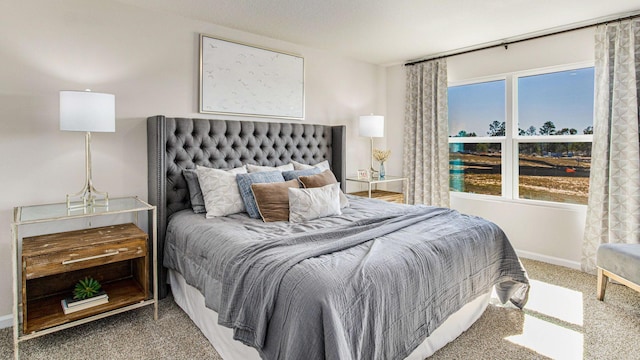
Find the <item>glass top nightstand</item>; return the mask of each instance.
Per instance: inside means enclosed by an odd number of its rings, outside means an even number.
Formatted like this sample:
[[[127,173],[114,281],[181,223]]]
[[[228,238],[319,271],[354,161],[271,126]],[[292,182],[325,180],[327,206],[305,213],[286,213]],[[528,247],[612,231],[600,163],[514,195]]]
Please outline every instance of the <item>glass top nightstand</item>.
[[[14,358],[19,359],[19,343],[23,341],[113,315],[153,304],[154,319],[158,319],[157,228],[157,208],[136,197],[110,198],[107,205],[68,209],[66,202],[14,207],[12,227],[13,311]],[[57,287],[66,286],[65,277],[91,271],[98,268],[103,269],[105,274],[114,269],[130,269],[128,274],[116,272],[120,276],[129,275],[117,280],[109,278],[103,285],[109,284],[114,289],[112,294],[113,302],[97,305],[93,308],[70,314],[63,313],[59,298],[61,293]],[[77,249],[92,251],[98,247],[107,248],[106,252],[82,257],[76,253],[59,252],[55,246],[45,248],[46,255],[37,255],[55,265],[53,272],[32,279],[23,276],[23,268],[27,262],[24,251],[23,240],[36,241],[32,239],[50,236],[64,236],[84,231],[90,232],[95,230],[90,237],[95,236],[90,242],[97,246],[89,247],[83,245]],[[133,217],[133,226],[138,227],[138,212],[150,214],[149,229],[146,234],[144,255],[131,256],[122,249],[110,250],[101,236],[100,227],[95,227],[95,222],[101,222],[108,224],[107,228],[118,226],[123,218]],[[41,285],[46,283],[50,291],[42,297],[40,293],[30,297],[28,287],[41,289]],[[140,274],[145,273],[147,268],[152,269],[151,279]],[[60,255],[74,259],[66,262],[55,257]],[[37,325],[25,332],[27,321]],[[26,308],[35,309],[30,315],[26,315]],[[139,239],[130,238],[131,243],[139,244]],[[75,221],[82,218],[90,219],[88,226],[84,220]],[[101,217],[99,221],[92,217]]]
[[[68,209],[66,203],[59,203],[38,205],[26,206],[22,206],[14,208],[14,224],[18,225],[64,219],[68,219],[121,213],[142,211],[147,210],[153,210],[155,207],[143,201],[136,197],[110,198],[108,206],[89,207],[83,208]]]
[[[409,180],[405,177],[393,176],[388,175],[381,179],[377,177],[362,178],[354,177],[347,177],[346,179],[347,181],[356,182],[367,184],[368,189],[367,193],[369,198],[373,197],[372,196],[372,191],[376,191],[374,187],[378,184],[397,182],[402,182],[403,188],[403,202],[406,203],[408,202],[408,188],[406,182]]]

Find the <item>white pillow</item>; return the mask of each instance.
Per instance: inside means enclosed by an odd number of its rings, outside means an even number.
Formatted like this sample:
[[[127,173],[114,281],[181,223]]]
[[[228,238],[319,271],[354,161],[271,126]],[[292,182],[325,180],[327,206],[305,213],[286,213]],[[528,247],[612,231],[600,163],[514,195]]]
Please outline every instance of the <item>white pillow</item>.
[[[249,164],[246,165],[248,172],[249,173],[259,172],[272,171],[278,170],[282,172],[285,171],[293,171],[294,169],[294,165],[290,163],[290,164],[283,165],[275,167],[265,166],[261,166],[257,165]]]
[[[291,163],[292,163],[295,170],[302,170],[309,169],[314,167],[318,168],[322,171],[327,170],[331,169],[330,168],[328,160],[323,161],[314,165],[309,165],[296,162],[292,160]]]
[[[339,198],[340,189],[338,184],[330,184],[322,187],[312,188],[288,188],[289,200],[289,222],[300,222],[333,215],[338,215],[342,214],[340,207],[340,196]]]
[[[229,170],[223,170],[197,166],[196,171],[204,199],[206,211],[206,218],[213,218],[243,212],[245,211],[245,206],[239,191],[236,179],[236,174],[248,173],[245,166]]]

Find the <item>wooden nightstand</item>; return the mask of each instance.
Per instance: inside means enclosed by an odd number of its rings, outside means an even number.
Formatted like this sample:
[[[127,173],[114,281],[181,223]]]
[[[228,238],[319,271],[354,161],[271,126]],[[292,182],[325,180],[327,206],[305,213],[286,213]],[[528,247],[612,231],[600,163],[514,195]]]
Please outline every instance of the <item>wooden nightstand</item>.
[[[400,182],[404,185],[408,178],[393,176],[385,176],[383,179],[377,178],[360,179],[355,177],[345,179],[348,181],[367,184],[369,190],[351,193],[349,194],[364,197],[374,198],[391,202],[400,203],[406,203],[408,199],[406,192],[395,192],[376,189],[377,184]]]
[[[154,316],[157,320],[156,227],[156,208],[136,198],[109,199],[109,206],[74,210],[67,210],[65,203],[14,208],[13,238],[14,282],[14,349],[16,360],[19,356],[19,342],[25,340],[147,305],[154,305]],[[70,295],[76,282],[88,276],[98,280],[108,296],[108,302],[67,314],[63,312],[61,300]],[[137,227],[138,212],[152,212],[149,234]],[[59,227],[71,226],[79,230],[56,232],[46,231],[55,226]],[[113,225],[93,227],[93,223],[112,221]],[[20,236],[24,233],[34,233],[28,226],[36,227],[36,236]],[[123,217],[132,218],[134,223],[120,223]]]

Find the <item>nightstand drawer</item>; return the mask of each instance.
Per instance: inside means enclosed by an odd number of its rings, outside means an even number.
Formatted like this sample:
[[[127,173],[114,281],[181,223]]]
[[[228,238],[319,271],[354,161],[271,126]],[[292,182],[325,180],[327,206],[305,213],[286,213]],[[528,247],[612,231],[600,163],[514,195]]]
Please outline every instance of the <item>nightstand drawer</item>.
[[[146,238],[139,238],[115,243],[99,244],[98,246],[77,248],[30,257],[23,257],[23,270],[27,280],[96,266],[145,256],[147,252],[147,242]]]
[[[147,243],[148,235],[134,224],[129,223],[116,225],[29,237],[23,239],[22,262],[23,279],[27,280],[91,267],[145,256],[147,252]]]

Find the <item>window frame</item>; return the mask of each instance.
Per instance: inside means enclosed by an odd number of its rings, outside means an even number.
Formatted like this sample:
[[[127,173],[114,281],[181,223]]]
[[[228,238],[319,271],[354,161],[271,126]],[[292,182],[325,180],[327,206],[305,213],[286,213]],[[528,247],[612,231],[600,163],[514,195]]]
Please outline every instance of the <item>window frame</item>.
[[[502,192],[501,196],[450,191],[451,196],[463,198],[476,199],[495,200],[548,207],[571,209],[583,209],[587,205],[581,204],[556,202],[543,200],[523,199],[519,197],[519,144],[524,143],[544,143],[593,142],[593,135],[548,135],[522,136],[518,134],[518,78],[581,69],[595,66],[594,61],[581,62],[512,72],[457,81],[449,81],[448,87],[468,85],[501,80],[505,80],[505,136],[492,137],[488,136],[466,137],[448,137],[448,144],[457,143],[501,143],[501,176]]]
[[[499,143],[501,147],[501,191],[502,195],[500,196],[483,194],[478,194],[462,192],[450,191],[450,194],[464,194],[476,197],[488,197],[492,199],[499,198],[505,198],[504,194],[508,186],[505,181],[507,178],[506,167],[505,165],[507,160],[506,153],[506,142],[508,131],[507,127],[505,129],[505,136],[493,136],[459,137],[449,137],[448,144],[457,143]],[[505,126],[506,126],[509,115],[508,113],[510,106],[506,95],[510,90],[510,83],[506,74],[501,74],[499,75],[489,76],[454,82],[449,82],[448,87],[469,85],[488,82],[499,81],[505,81]]]

